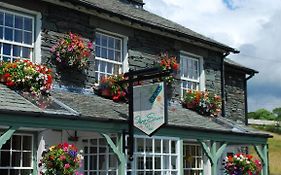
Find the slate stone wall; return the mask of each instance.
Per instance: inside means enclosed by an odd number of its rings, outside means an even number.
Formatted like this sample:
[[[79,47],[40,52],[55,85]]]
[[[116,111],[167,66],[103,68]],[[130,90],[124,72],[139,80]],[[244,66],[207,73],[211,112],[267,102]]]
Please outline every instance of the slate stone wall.
[[[132,28],[128,26],[122,25],[80,12],[67,8],[55,6],[46,2],[30,0],[23,1],[17,0],[4,0],[5,2],[14,4],[16,5],[20,3],[21,7],[41,12],[42,16],[42,63],[48,63],[50,56],[51,56],[50,49],[64,34],[70,31],[81,35],[86,41],[94,41],[95,31],[98,29],[120,34],[128,37],[128,43],[127,45],[128,51],[140,52],[140,55],[134,55],[129,53],[129,67],[133,69],[137,69],[154,66],[158,60],[159,53],[166,51],[175,55],[176,55],[179,60],[179,51],[183,51],[200,56],[205,60],[203,65],[205,73],[205,86],[207,90],[214,92],[219,95],[221,95],[221,60],[222,54],[218,52],[213,51],[172,39],[164,36]],[[227,109],[227,116],[237,116],[241,120],[244,116],[244,103],[243,86],[240,80],[241,77],[231,76],[228,75],[227,83],[227,92],[228,96]],[[94,58],[91,58],[89,62],[89,68],[82,72],[78,72],[71,70],[69,70],[61,76],[63,80],[61,83],[67,86],[90,87],[95,83],[95,78],[94,71],[95,67],[94,62]],[[180,96],[180,80],[175,86],[174,95]]]
[[[225,85],[226,97],[226,108],[225,106],[226,112],[226,117],[229,117],[236,121],[244,123],[245,121],[245,94],[244,88],[245,84],[245,73],[235,70],[230,67],[226,66],[225,81],[226,87]]]

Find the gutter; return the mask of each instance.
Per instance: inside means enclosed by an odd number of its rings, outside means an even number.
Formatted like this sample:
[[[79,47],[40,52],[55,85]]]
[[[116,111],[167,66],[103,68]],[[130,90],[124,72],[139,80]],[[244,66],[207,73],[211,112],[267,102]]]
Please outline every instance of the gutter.
[[[251,79],[255,74],[255,72],[253,72],[247,77],[245,77],[244,84],[244,96],[245,112],[245,125],[247,126],[249,124],[248,121],[248,96],[247,85],[247,81]]]

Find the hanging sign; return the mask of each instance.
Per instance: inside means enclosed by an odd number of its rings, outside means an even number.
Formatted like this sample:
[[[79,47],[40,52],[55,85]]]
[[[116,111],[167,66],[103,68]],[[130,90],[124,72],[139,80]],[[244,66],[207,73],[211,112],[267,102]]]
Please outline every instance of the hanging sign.
[[[164,89],[164,83],[162,82],[160,83],[150,84],[146,85],[134,86],[133,90],[134,98],[133,107],[134,105],[134,113],[133,111],[134,117],[134,126],[136,127],[148,135],[152,135],[153,133],[154,132],[164,124],[165,124],[166,118],[166,105]]]

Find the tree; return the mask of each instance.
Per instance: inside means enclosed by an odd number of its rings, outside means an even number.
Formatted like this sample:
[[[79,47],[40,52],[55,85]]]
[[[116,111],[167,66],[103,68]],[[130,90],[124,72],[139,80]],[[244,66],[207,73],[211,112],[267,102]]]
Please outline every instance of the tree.
[[[257,119],[266,120],[275,120],[277,118],[276,115],[275,115],[271,112],[265,109],[258,109],[258,110],[254,112],[250,112],[248,115],[249,118]],[[281,110],[280,111],[281,113]]]
[[[273,108],[273,112],[276,116],[276,120],[281,121],[281,107],[279,107],[274,109]]]

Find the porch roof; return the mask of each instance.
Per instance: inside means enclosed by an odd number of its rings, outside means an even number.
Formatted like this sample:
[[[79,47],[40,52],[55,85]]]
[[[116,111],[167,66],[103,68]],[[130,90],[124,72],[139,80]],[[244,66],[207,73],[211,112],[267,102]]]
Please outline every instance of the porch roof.
[[[55,101],[57,103],[65,109],[63,110],[55,109],[51,110],[42,109],[17,93],[3,85],[0,85],[0,114],[6,114],[19,115],[23,117],[31,114],[42,117],[48,117],[64,119],[86,120],[123,123],[127,121],[128,105],[124,103],[116,103],[111,100],[100,97],[92,93],[85,94],[56,89],[52,93],[52,97]],[[240,125],[228,119],[220,117],[216,118],[206,117],[187,109],[182,108],[179,103],[172,103],[168,109],[168,127],[174,128],[192,130],[216,132],[237,134],[241,135],[245,134],[263,137],[270,137],[270,135],[263,133],[243,125]]]

